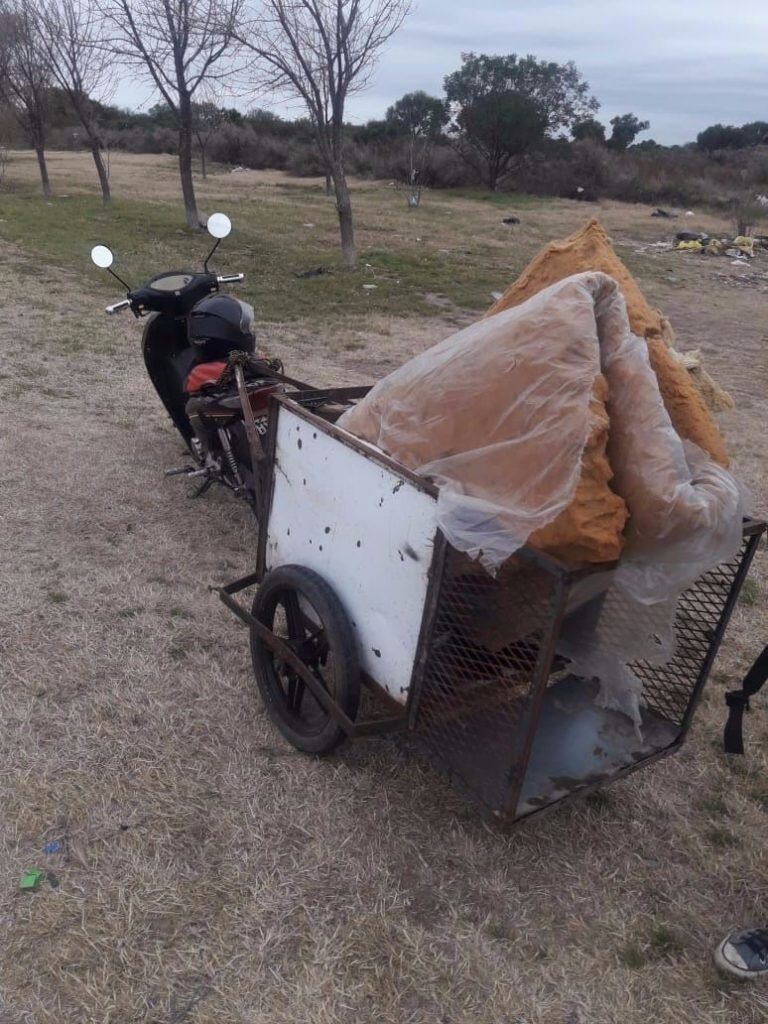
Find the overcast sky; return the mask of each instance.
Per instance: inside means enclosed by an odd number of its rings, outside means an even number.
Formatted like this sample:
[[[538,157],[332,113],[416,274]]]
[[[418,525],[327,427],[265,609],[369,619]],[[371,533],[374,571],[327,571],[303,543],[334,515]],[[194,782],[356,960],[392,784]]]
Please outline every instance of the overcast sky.
[[[410,17],[384,53],[369,88],[349,104],[349,120],[356,122],[382,117],[387,105],[403,94],[420,88],[440,96],[444,76],[459,65],[461,52],[533,54],[540,58],[559,61],[574,60],[602,105],[597,117],[607,123],[613,115],[630,111],[651,122],[651,129],[643,137],[666,143],[681,143],[694,139],[698,131],[715,122],[738,124],[754,120],[768,120],[768,0],[462,0],[416,0]],[[132,107],[151,105],[146,87],[123,80],[113,101]],[[297,115],[298,107],[287,111],[277,103],[237,101],[239,107],[260,105]]]

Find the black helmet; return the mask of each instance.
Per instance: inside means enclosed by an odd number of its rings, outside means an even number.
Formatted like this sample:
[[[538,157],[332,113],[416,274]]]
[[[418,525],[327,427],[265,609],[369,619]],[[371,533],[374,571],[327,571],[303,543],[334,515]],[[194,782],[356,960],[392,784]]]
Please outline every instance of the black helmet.
[[[230,352],[239,350],[253,353],[255,349],[254,324],[254,310],[248,303],[242,302],[228,295],[213,295],[202,299],[193,307],[189,315],[188,335],[191,344],[202,361],[209,361],[226,358]]]

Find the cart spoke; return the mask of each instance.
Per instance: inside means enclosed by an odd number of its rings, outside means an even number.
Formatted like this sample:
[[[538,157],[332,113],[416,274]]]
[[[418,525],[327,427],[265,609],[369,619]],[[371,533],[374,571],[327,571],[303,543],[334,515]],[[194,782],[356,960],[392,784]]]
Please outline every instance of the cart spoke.
[[[298,678],[294,678],[289,685],[289,691],[288,700],[289,710],[298,717],[301,713],[301,708],[306,686],[305,682]]]
[[[306,634],[305,632],[304,617],[301,611],[297,595],[294,591],[285,591],[283,598],[283,606],[285,610],[286,620],[290,639],[294,642],[292,646],[296,646],[296,642],[304,640]]]

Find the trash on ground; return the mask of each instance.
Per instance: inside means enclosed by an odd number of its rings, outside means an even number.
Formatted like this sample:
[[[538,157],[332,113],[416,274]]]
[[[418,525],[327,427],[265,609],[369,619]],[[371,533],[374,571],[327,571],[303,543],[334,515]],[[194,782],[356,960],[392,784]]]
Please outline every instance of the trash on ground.
[[[45,872],[37,869],[33,869],[25,872],[19,883],[20,890],[34,891],[38,886],[40,882],[45,876]]]
[[[755,254],[755,246],[756,242],[753,237],[746,236],[740,235],[742,236],[736,236],[733,241],[735,246],[746,256],[752,258]]]
[[[305,279],[317,277],[333,273],[332,270],[323,266],[321,266],[302,272],[294,272],[294,277],[301,279]]]
[[[63,849],[63,845],[60,841],[56,840],[45,843],[43,847],[43,852],[47,854],[54,854],[59,852]]]
[[[699,252],[703,250],[704,246],[700,240],[690,240],[684,241],[678,241],[676,245],[676,249],[679,250],[692,251]]]
[[[650,214],[651,216],[657,218],[676,219],[678,215],[670,212],[662,208],[658,208]]]
[[[503,218],[502,223],[506,225],[516,225],[520,223],[520,218],[513,216],[510,216]]]
[[[375,284],[363,284],[362,287],[363,289],[368,291],[375,290],[378,286]]]
[[[680,231],[675,234],[675,241],[680,242],[700,241],[703,244],[707,244],[711,237],[707,234],[702,232]]]
[[[695,216],[695,215],[694,211],[690,210],[687,210],[685,214],[686,216],[690,217]]]

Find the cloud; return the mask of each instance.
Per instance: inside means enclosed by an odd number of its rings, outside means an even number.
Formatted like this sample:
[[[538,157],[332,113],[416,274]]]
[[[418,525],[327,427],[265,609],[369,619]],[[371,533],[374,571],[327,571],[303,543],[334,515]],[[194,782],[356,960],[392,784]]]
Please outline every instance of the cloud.
[[[350,100],[348,114],[355,123],[382,116],[387,106],[404,93],[418,88],[440,95],[444,76],[459,65],[461,52],[534,54],[541,58],[559,61],[574,60],[602,105],[598,116],[606,122],[615,114],[631,111],[652,123],[648,135],[668,144],[689,141],[703,128],[715,122],[738,123],[765,118],[768,105],[768,5],[762,0],[746,0],[725,6],[722,0],[646,0],[633,6],[612,0],[491,0],[421,0],[384,53],[368,90]],[[147,89],[126,81],[118,89],[116,101],[129,106],[146,100]],[[298,111],[293,103],[287,110],[293,115]]]

